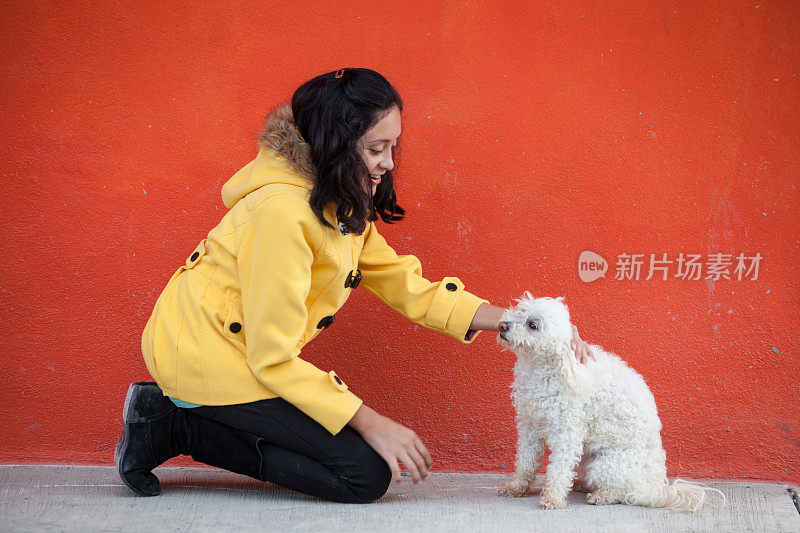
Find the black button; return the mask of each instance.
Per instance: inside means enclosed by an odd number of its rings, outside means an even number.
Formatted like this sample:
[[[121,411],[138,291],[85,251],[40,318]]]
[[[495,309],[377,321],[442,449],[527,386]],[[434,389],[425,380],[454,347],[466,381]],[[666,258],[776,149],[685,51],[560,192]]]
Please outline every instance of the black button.
[[[320,321],[317,326],[318,329],[324,329],[328,327],[333,323],[335,319],[335,315],[330,315],[332,316],[327,316],[320,320]]]
[[[200,253],[196,251],[191,255],[190,260],[190,261],[194,261],[198,258],[199,254]]]
[[[451,282],[446,284],[446,288],[447,290],[452,292],[456,291],[458,287],[457,286],[456,284]]]
[[[342,385],[342,381],[338,376],[334,376],[334,378],[337,384]]]
[[[240,323],[236,322],[232,322],[229,327],[230,331],[234,333],[237,333],[241,331],[242,327]]]

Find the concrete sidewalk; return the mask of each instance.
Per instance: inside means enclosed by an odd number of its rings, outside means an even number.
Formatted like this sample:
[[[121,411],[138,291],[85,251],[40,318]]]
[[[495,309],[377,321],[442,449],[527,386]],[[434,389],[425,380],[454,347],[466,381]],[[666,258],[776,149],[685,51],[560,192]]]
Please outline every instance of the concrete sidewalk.
[[[537,496],[515,500],[496,496],[496,490],[509,476],[494,474],[432,474],[427,481],[415,486],[408,482],[393,485],[384,497],[374,504],[354,505],[328,503],[221,470],[201,468],[159,468],[155,471],[163,485],[161,497],[137,497],[121,482],[114,467],[47,466],[0,466],[0,531],[277,531],[349,531],[377,531],[530,532],[581,531],[728,532],[751,531],[800,533],[800,518],[788,487],[777,484],[738,482],[708,482],[709,486],[722,490],[728,501],[721,510],[715,496],[712,506],[694,514],[619,505],[600,507],[585,504],[585,494],[571,493],[566,510],[542,511],[536,506]]]

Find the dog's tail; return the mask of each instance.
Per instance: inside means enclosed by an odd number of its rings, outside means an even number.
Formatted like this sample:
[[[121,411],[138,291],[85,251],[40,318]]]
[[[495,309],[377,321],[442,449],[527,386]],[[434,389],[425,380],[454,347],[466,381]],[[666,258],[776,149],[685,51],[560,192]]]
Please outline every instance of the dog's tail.
[[[706,492],[718,493],[721,497],[722,507],[724,507],[726,499],[724,494],[720,491],[703,484],[676,479],[670,484],[667,480],[662,484],[649,486],[643,490],[626,495],[624,502],[633,505],[661,508],[668,508],[672,510],[696,512],[702,508],[706,500]]]

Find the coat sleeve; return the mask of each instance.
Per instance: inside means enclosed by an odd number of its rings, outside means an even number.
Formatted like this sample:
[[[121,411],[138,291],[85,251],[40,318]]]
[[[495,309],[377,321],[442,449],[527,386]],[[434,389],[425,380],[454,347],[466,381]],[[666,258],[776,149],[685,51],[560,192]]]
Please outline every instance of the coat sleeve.
[[[237,264],[242,295],[244,331],[248,366],[262,384],[288,402],[294,405],[333,434],[337,434],[349,421],[362,403],[333,372],[327,373],[298,357],[303,343],[308,317],[306,301],[311,285],[311,271],[315,253],[323,245],[323,231],[315,217],[308,217],[309,205],[303,198],[287,194],[266,199],[255,208],[251,222],[239,246]]]
[[[479,332],[468,329],[479,306],[489,302],[464,290],[464,284],[456,277],[447,277],[439,282],[432,282],[422,277],[421,264],[414,255],[398,255],[386,242],[376,229],[375,224],[371,222],[366,232],[364,244],[357,267],[362,271],[362,284],[366,289],[395,310],[415,323],[457,339],[463,343],[471,343]]]

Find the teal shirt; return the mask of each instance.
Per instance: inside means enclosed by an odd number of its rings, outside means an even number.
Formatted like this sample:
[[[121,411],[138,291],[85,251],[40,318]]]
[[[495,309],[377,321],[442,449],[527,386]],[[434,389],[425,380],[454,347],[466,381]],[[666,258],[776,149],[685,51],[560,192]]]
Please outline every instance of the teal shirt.
[[[195,404],[187,402],[170,397],[169,398],[173,403],[179,407],[184,408],[193,408],[203,406],[199,404]]]

